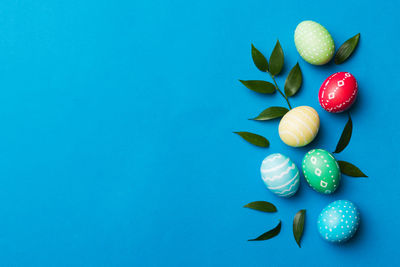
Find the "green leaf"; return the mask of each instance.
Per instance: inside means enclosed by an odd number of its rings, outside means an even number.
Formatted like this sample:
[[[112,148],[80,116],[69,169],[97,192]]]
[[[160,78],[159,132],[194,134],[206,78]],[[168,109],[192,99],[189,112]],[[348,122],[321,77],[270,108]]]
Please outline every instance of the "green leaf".
[[[247,132],[235,132],[233,133],[237,134],[243,138],[243,139],[252,144],[261,147],[269,147],[269,141],[265,138],[264,137],[253,133]]]
[[[267,72],[268,70],[268,62],[264,55],[255,48],[252,43],[251,48],[251,52],[253,61],[255,65],[260,71]]]
[[[244,207],[260,211],[266,212],[270,212],[270,213],[278,211],[277,210],[277,209],[272,203],[264,201],[254,201],[256,202],[252,202],[245,205]]]
[[[269,67],[269,71],[273,76],[278,75],[281,71],[283,67],[284,63],[284,56],[282,48],[278,40],[271,54],[270,59]]]
[[[339,165],[341,173],[348,176],[355,177],[369,177],[363,173],[359,168],[352,164],[348,162],[344,161],[337,161]]]
[[[258,80],[247,80],[249,81],[243,80],[239,80],[241,83],[249,89],[259,93],[271,94],[275,92],[276,90],[275,86],[272,83],[264,81]]]
[[[300,242],[303,232],[305,219],[306,210],[305,209],[298,211],[294,218],[293,225],[293,234],[297,244],[298,244],[299,247],[301,247]]]
[[[265,233],[254,239],[250,239],[247,241],[261,241],[270,239],[276,236],[280,233],[281,227],[281,221],[279,221],[279,223],[276,227],[269,231]]]
[[[283,117],[289,110],[287,108],[281,107],[274,107],[276,106],[265,109],[264,111],[263,111],[256,117],[251,120],[255,120],[260,121],[271,120],[277,118]]]
[[[352,129],[353,127],[351,117],[349,113],[348,115],[348,120],[342,133],[338,143],[334,152],[332,153],[339,153],[345,149],[349,143],[352,135]]]
[[[349,39],[344,43],[341,45],[336,54],[334,60],[335,64],[341,64],[349,58],[352,54],[356,48],[358,44],[360,37],[360,33],[358,33],[358,34]]]
[[[296,94],[297,92],[300,88],[302,84],[302,73],[299,64],[297,63],[291,70],[287,77],[285,82],[284,89],[286,96],[290,97]]]

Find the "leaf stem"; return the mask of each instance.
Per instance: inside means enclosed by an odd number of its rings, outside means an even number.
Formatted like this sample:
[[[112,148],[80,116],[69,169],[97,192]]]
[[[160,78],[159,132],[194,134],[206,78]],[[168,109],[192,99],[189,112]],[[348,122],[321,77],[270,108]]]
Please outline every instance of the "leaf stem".
[[[274,77],[274,75],[273,75],[269,72],[268,72],[270,75],[274,83],[277,90],[282,96],[286,101],[288,105],[289,109],[292,109],[292,107],[286,95],[284,94],[283,93],[279,88]]]

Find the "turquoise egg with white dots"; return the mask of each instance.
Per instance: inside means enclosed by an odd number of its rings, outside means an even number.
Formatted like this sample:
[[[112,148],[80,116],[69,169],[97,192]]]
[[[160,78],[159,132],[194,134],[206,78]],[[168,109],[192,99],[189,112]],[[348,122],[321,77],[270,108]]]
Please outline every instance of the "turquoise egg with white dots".
[[[305,156],[302,162],[302,169],[306,180],[311,187],[316,191],[325,194],[330,194],[334,192],[339,186],[341,177],[339,165],[333,155],[327,151],[322,149],[311,149]]]
[[[299,24],[298,25],[295,31],[294,39],[297,50],[302,58],[309,63],[315,65],[322,65],[328,63],[332,58],[334,54],[335,48],[334,42],[330,34],[323,26],[316,22],[308,20],[309,21],[304,21]]]
[[[275,153],[266,157],[263,161],[261,167],[261,176],[267,188],[272,192],[277,195],[281,197],[290,197],[294,195],[297,191],[299,187],[300,179],[300,175],[297,166],[293,163],[291,159],[284,155],[279,153]]]
[[[360,217],[359,212],[355,204],[348,200],[338,200],[333,202],[324,208],[321,212],[318,218],[317,224],[319,232],[323,239],[332,242],[344,242],[348,240],[353,237],[357,230],[360,222]]]

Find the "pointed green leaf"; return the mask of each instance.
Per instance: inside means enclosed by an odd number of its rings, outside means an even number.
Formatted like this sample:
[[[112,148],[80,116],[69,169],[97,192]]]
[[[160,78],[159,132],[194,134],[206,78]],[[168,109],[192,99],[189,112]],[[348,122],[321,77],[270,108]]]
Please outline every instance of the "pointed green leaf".
[[[351,117],[349,112],[348,116],[348,120],[342,133],[338,143],[334,152],[332,153],[339,153],[345,149],[349,143],[352,135],[352,129],[353,127]]]
[[[270,58],[269,67],[269,71],[273,76],[278,75],[281,71],[283,67],[284,63],[284,56],[282,48],[279,42],[278,40],[274,48],[274,49],[271,54]]]
[[[251,46],[251,52],[253,61],[255,65],[260,71],[267,72],[268,70],[268,62],[264,55],[252,45]]]
[[[344,161],[337,161],[339,165],[341,173],[348,176],[355,177],[369,177],[363,173],[359,168],[352,164],[348,162]]]
[[[300,88],[302,84],[302,73],[299,64],[297,63],[291,70],[287,77],[285,82],[284,89],[286,96],[290,97],[296,94],[297,92]]]
[[[269,147],[269,141],[264,137],[253,133],[247,132],[235,132],[233,133],[237,134],[243,138],[243,139],[252,144],[261,147]]]
[[[269,231],[265,233],[254,239],[250,239],[247,241],[261,241],[270,239],[276,236],[280,233],[281,227],[281,221],[279,221],[279,223],[276,227]]]
[[[260,93],[270,94],[275,92],[276,90],[275,86],[272,83],[264,81],[258,80],[239,80],[241,83],[249,89],[254,91]]]
[[[270,120],[277,118],[283,117],[289,110],[287,108],[281,107],[270,107],[261,112],[258,116],[252,119],[253,120],[261,121]]]
[[[305,209],[298,211],[294,218],[293,225],[293,234],[297,244],[298,244],[299,247],[301,247],[300,242],[303,232],[305,219],[306,210]]]
[[[360,37],[360,33],[358,33],[358,34],[349,39],[344,43],[340,47],[337,52],[334,59],[336,65],[337,64],[341,64],[349,58],[355,50],[358,44]]]
[[[260,211],[267,212],[276,212],[277,210],[277,209],[272,203],[264,201],[254,201],[256,202],[252,202],[245,205],[244,207]]]

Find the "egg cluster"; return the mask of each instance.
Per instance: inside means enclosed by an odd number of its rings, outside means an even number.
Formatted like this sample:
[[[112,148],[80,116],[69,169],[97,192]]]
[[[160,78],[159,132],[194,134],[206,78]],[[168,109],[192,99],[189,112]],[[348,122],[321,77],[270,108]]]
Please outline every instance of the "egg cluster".
[[[348,200],[337,200],[325,207],[319,215],[317,223],[319,232],[323,239],[333,242],[343,242],[351,238],[357,230],[360,222],[359,212],[355,204]],[[339,186],[341,178],[341,173],[339,165],[334,156],[326,150],[320,149],[313,149],[305,154],[301,165],[303,174],[310,187],[321,194],[331,194],[336,191]],[[333,39],[327,30],[321,25],[312,21],[303,21],[297,26],[294,37],[296,47],[301,57],[306,61],[315,65],[325,64],[332,59],[335,49]],[[314,140],[319,131],[320,121],[317,111],[310,106],[301,106],[289,110],[282,118],[279,124],[279,136],[284,143],[293,147],[304,147]],[[261,164],[261,177],[268,189],[277,196],[284,197],[291,197],[298,191],[300,180],[300,173],[294,162],[288,157],[279,153],[275,153],[266,157]],[[358,91],[358,84],[353,75],[348,72],[339,72],[329,76],[321,85],[318,97],[320,105],[324,110],[334,113],[341,112],[349,108],[355,101]]]

